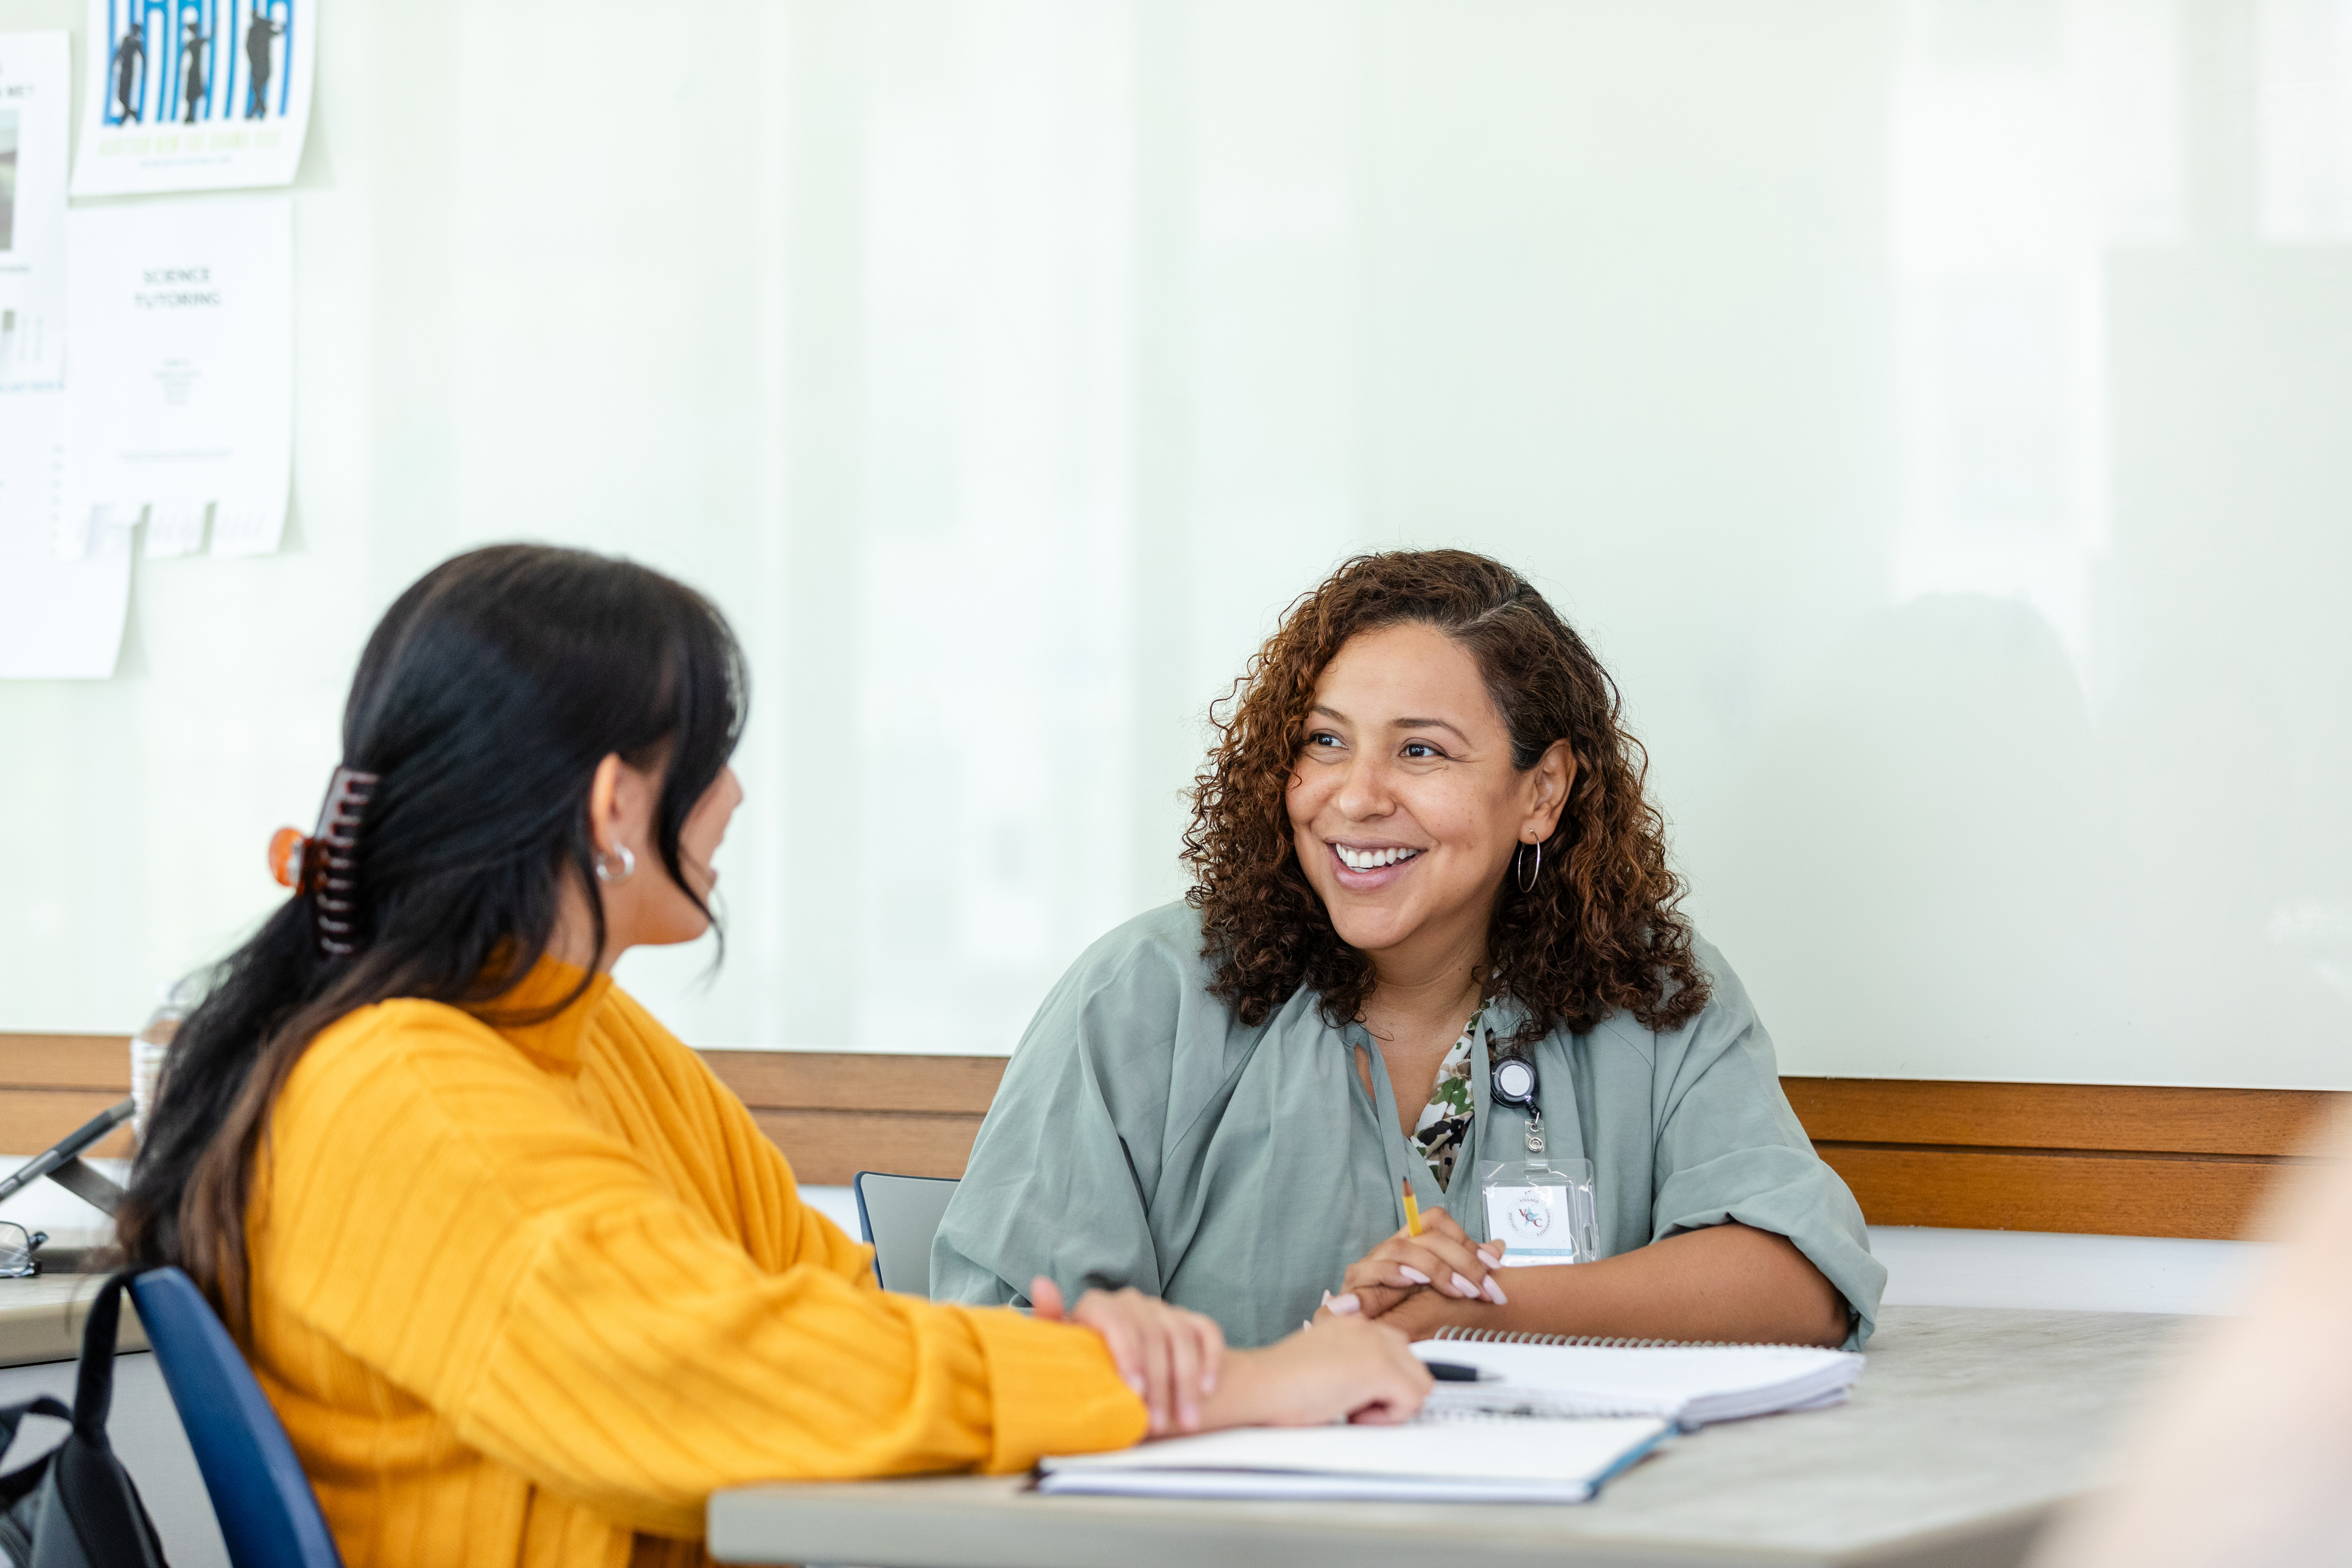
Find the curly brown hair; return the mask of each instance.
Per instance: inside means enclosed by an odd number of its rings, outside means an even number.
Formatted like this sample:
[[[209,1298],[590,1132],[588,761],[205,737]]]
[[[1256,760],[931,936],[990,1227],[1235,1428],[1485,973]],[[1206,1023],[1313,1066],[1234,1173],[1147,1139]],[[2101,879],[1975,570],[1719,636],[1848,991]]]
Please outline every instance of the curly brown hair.
[[[1326,1022],[1338,1028],[1360,1016],[1375,982],[1370,961],[1341,940],[1298,861],[1286,802],[1318,679],[1350,637],[1397,624],[1423,624],[1444,633],[1472,656],[1511,735],[1514,765],[1524,773],[1564,738],[1578,762],[1571,790],[1529,892],[1505,877],[1488,929],[1489,985],[1518,1001],[1526,1019],[1510,1044],[1522,1047],[1561,1026],[1582,1034],[1621,1007],[1651,1030],[1673,1030],[1695,1016],[1708,1000],[1708,980],[1693,953],[1693,930],[1677,908],[1685,888],[1668,862],[1663,816],[1643,796],[1647,753],[1623,725],[1618,688],[1582,640],[1528,583],[1498,562],[1466,551],[1441,550],[1358,555],[1296,603],[1210,716],[1221,737],[1195,781],[1182,858],[1195,878],[1187,901],[1201,913],[1213,992],[1251,1026],[1262,1023],[1303,984],[1318,992]]]

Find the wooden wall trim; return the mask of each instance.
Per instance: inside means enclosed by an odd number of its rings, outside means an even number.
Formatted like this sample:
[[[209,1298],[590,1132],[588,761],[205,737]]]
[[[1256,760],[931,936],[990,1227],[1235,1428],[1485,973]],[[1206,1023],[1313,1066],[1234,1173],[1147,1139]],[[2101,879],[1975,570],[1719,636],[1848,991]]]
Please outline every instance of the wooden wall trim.
[[[0,1034],[0,1152],[26,1156],[41,1151],[123,1098],[131,1090],[128,1036]],[[133,1152],[131,1131],[125,1126],[88,1151],[95,1157],[123,1158]]]
[[[1871,1224],[2224,1239],[2248,1236],[2273,1184],[2344,1094],[2316,1091],[1787,1077],[1783,1088],[1822,1158],[1845,1179]]]
[[[1004,1058],[747,1051],[715,1051],[701,1053],[712,1070],[751,1106],[856,1111],[921,1112],[983,1116],[993,1100],[1008,1062]]]
[[[717,1076],[744,1100],[765,1131],[784,1150],[801,1182],[828,1185],[845,1184],[860,1171],[961,1177],[976,1135],[1007,1065],[1005,1058],[715,1051],[702,1054]]]
[[[1818,1150],[1853,1191],[1872,1224],[1937,1227],[2230,1239],[2247,1235],[2281,1166],[2276,1162],[2211,1157],[2186,1161],[2157,1155],[2100,1153],[2087,1156],[2034,1152],[1823,1143]]]
[[[2347,1095],[2339,1092],[1790,1077],[1781,1081],[1822,1157],[1844,1177],[1872,1224],[2217,1238],[2244,1236],[2277,1175],[2295,1163],[2323,1118]],[[1008,1063],[1000,1057],[716,1051],[703,1056],[811,1184],[844,1184],[860,1169],[959,1177]],[[128,1050],[124,1037],[0,1034],[0,1151],[26,1154],[46,1146],[128,1092]],[[127,1131],[100,1148],[105,1154],[129,1153]]]
[[[1782,1079],[1791,1103],[1815,1142],[1885,1142],[1959,1147],[2090,1150],[2213,1155],[2282,1156],[2299,1151],[2336,1094],[2327,1091],[2042,1084],[1801,1077]]]

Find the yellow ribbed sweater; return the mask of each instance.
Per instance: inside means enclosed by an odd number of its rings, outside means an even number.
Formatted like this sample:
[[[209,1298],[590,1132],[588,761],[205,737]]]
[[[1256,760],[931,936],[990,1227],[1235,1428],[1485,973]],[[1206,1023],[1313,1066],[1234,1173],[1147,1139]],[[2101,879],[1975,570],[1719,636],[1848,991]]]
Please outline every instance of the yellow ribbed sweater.
[[[394,1000],[348,1016],[317,1037],[289,1078],[274,1111],[248,1216],[255,1368],[312,1481],[347,1565],[698,1563],[706,1498],[715,1488],[761,1479],[857,1478],[961,1468],[1021,1469],[1044,1453],[1124,1447],[1143,1436],[1146,1416],[1093,1333],[1004,1311],[938,1306],[877,1289],[867,1250],[799,1201],[791,1169],[732,1092],[607,977],[544,1024],[495,1027],[453,1006]],[[547,961],[496,1006],[508,1013],[562,999],[582,973]]]

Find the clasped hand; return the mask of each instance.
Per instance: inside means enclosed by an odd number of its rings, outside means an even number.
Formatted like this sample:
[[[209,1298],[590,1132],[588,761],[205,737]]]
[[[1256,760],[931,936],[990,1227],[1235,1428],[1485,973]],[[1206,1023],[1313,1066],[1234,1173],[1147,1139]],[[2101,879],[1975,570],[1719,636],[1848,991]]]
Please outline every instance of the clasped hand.
[[[1417,1237],[1402,1228],[1346,1270],[1340,1294],[1327,1298],[1324,1309],[1335,1314],[1381,1318],[1411,1296],[1424,1289],[1456,1300],[1506,1305],[1508,1299],[1496,1276],[1507,1245],[1501,1242],[1473,1243],[1449,1212],[1433,1207],[1423,1214],[1421,1234]]]

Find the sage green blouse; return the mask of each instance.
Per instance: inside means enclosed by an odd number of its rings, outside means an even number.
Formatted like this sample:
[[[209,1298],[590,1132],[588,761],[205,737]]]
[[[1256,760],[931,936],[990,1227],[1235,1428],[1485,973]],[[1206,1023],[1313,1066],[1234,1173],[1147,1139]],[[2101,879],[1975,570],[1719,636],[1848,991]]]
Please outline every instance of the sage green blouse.
[[[1048,995],[1017,1048],[932,1248],[931,1293],[945,1301],[1023,1304],[1032,1278],[1050,1276],[1072,1300],[1083,1289],[1133,1287],[1216,1318],[1235,1346],[1262,1346],[1297,1328],[1353,1262],[1403,1224],[1399,1179],[1411,1179],[1422,1207],[1446,1206],[1473,1237],[1486,1237],[1476,1163],[1526,1158],[1526,1114],[1490,1100],[1484,1028],[1475,1045],[1470,1082],[1478,1101],[1447,1193],[1402,1131],[1377,1043],[1360,1025],[1331,1029],[1304,990],[1257,1027],[1244,1026],[1209,991],[1197,913],[1180,902],[1139,916],[1093,944]],[[1549,1157],[1592,1162],[1602,1255],[1615,1255],[1680,1232],[1733,1220],[1788,1237],[1843,1294],[1856,1314],[1853,1347],[1868,1339],[1885,1283],[1854,1199],[1813,1151],[1780,1089],[1771,1042],[1736,976],[1709,943],[1696,950],[1714,985],[1710,1004],[1680,1030],[1655,1034],[1621,1011],[1582,1036],[1554,1030],[1533,1047]],[[1493,1037],[1507,1039],[1519,1017],[1507,998],[1487,1009]],[[1370,1092],[1351,1064],[1355,1050],[1371,1054]]]

